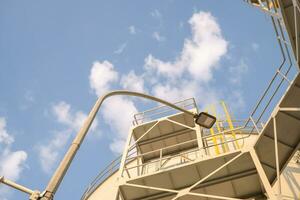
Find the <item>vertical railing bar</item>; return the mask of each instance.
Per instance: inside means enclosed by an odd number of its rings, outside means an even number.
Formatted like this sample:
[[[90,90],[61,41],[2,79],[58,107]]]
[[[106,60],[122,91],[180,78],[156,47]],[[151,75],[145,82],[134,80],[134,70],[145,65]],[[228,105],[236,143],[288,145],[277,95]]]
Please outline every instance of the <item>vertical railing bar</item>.
[[[250,120],[251,120],[254,126],[258,133],[260,132],[255,121],[253,120],[252,116],[250,116]]]
[[[285,79],[289,84],[290,86],[292,84],[290,80],[283,74],[281,74],[283,73],[278,70],[278,74],[282,76],[284,80]]]
[[[297,19],[297,15],[296,4],[295,6],[296,2],[297,1],[293,0],[294,15],[295,27],[295,32],[296,42],[295,40],[296,44],[296,59],[298,67],[299,65],[299,54],[298,39],[298,30]]]
[[[159,171],[161,169],[162,161],[162,149],[160,149],[160,153],[159,166]]]
[[[279,154],[278,147],[277,130],[276,119],[274,115],[273,120],[274,135],[274,139],[275,153],[275,157],[276,167],[276,171],[278,183],[278,190],[280,196],[282,194],[281,189],[281,185],[280,170],[278,152]]]

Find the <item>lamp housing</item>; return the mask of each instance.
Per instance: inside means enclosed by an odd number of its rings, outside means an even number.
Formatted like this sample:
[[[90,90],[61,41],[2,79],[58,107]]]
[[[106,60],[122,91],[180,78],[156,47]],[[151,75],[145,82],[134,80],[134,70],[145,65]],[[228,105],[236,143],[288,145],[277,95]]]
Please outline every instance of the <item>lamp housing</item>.
[[[216,117],[205,112],[202,112],[198,114],[195,117],[195,123],[202,127],[210,129],[215,123],[216,121]]]

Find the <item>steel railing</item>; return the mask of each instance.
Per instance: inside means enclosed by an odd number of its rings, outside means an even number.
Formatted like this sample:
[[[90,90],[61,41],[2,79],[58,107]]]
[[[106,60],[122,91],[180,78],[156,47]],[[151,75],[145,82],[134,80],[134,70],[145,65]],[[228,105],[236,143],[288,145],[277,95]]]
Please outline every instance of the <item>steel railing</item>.
[[[159,106],[152,109],[141,112],[134,115],[133,125],[135,126],[146,123],[153,120],[164,117],[165,116],[169,116],[169,115],[178,113],[179,111],[164,105],[160,106]],[[197,107],[196,102],[194,98],[190,98],[174,103],[174,104],[187,110],[194,109],[198,110],[197,109]]]

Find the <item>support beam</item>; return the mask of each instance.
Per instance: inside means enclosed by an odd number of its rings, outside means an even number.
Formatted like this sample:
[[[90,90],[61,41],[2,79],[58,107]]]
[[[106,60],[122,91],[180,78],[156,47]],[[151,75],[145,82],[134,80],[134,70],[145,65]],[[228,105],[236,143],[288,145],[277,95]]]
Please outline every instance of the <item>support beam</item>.
[[[133,144],[132,143],[128,149],[131,150],[139,141],[151,131],[154,127],[160,123],[160,121],[156,121],[144,134],[135,140]],[[135,135],[133,134],[132,134],[133,136]]]
[[[300,112],[300,108],[298,107],[281,107],[280,106],[279,111],[287,111],[296,112]]]
[[[133,130],[132,128],[129,132],[125,146],[125,149],[123,155],[121,159],[120,166],[120,170],[119,170],[121,178],[122,176],[123,178],[124,169],[128,154],[129,150],[128,147],[130,144],[132,140],[132,134]]]
[[[268,179],[261,164],[257,155],[254,149],[252,147],[249,151],[256,168],[263,185],[270,200],[276,200],[276,196],[275,195]]]
[[[158,191],[167,192],[175,194],[178,194],[179,192],[180,191],[170,189],[162,188],[155,187],[151,186],[147,186],[135,184],[130,183],[126,183],[123,185],[128,186],[135,187],[145,189],[150,189]]]
[[[231,159],[227,162],[219,167],[215,170],[200,180],[191,186],[190,185],[189,190],[191,190],[201,183],[203,182],[210,177],[225,167],[237,159],[242,155],[245,153],[243,152],[240,153],[236,156]]]
[[[226,197],[222,196],[212,195],[197,193],[190,192],[185,195],[187,195],[196,196],[209,198],[214,199],[229,200],[244,200],[242,199],[236,198]]]
[[[279,140],[277,142],[285,146],[286,146],[291,149],[294,149],[294,146],[292,146]],[[274,140],[274,137],[264,134],[263,137],[265,137],[269,139]]]
[[[164,139],[168,139],[168,138],[176,136],[187,133],[188,132],[192,131],[194,130],[186,129],[182,129],[184,130],[180,130],[169,133],[162,136],[160,136],[153,138],[144,140],[138,143],[138,146],[141,146],[146,145],[150,143],[156,142]]]
[[[192,130],[195,130],[195,127],[191,127],[176,121],[172,120],[168,118],[165,119],[165,120],[178,125]]]
[[[223,183],[229,181],[236,180],[234,179],[239,179],[244,177],[251,176],[257,174],[257,173],[256,169],[251,169],[246,171],[233,174],[232,175],[224,176],[221,178],[213,179],[199,185],[192,190],[196,190],[200,188],[207,187],[211,186],[212,185]]]
[[[281,186],[280,169],[279,157],[278,152],[279,154],[278,147],[277,130],[277,128],[276,118],[274,115],[273,120],[274,135],[274,139],[275,155],[276,171],[278,183],[278,193],[281,197],[282,192],[281,190]]]
[[[274,170],[275,172],[276,170],[276,168],[275,167],[263,162],[260,162],[261,164],[270,168]]]
[[[300,118],[295,116],[292,114],[285,111],[282,112],[282,113],[296,120],[300,121]]]
[[[24,186],[18,184],[5,178],[3,177],[4,176],[0,177],[0,183],[2,183],[6,185],[14,188],[20,191],[28,194],[31,195],[37,192],[35,191],[34,191]]]

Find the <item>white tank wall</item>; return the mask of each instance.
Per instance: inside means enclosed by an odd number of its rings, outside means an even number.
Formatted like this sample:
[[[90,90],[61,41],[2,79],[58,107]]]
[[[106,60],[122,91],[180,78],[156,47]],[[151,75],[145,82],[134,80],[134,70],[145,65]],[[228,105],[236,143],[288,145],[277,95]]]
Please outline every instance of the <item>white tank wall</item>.
[[[116,183],[117,178],[118,176],[118,172],[115,172],[115,173],[103,182],[89,197],[88,200],[113,200],[117,197],[116,196],[118,190],[118,187]]]
[[[281,176],[282,187],[283,199],[290,200],[295,200],[300,199],[300,166],[299,162],[298,164],[293,161],[291,161],[286,168]],[[87,200],[115,200],[117,192],[117,178],[118,172],[116,172],[102,183],[90,196]],[[277,182],[273,187],[274,187],[276,192],[277,184]]]
[[[281,186],[283,195],[283,199],[288,200],[299,200],[300,198],[300,163],[296,163],[295,161],[291,161],[283,172],[281,176]],[[275,189],[275,193],[277,193],[278,183],[277,183],[272,187]]]
[[[86,199],[89,200],[115,200],[117,193],[118,189],[118,185],[117,180],[119,176],[119,171],[116,171],[116,172],[112,174],[98,186],[96,190]],[[137,160],[132,160],[128,165],[128,167],[137,165]],[[130,171],[134,174],[137,174],[137,172],[135,168]],[[128,174],[124,173],[125,176]]]

